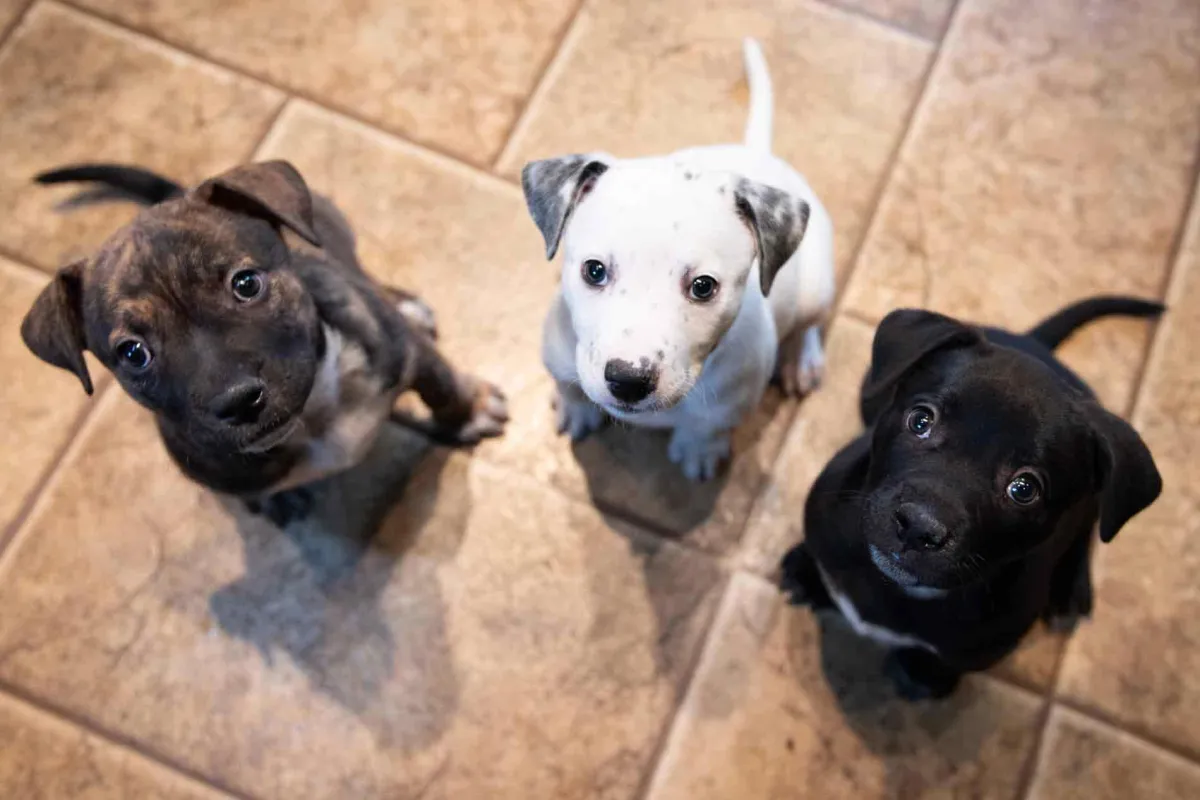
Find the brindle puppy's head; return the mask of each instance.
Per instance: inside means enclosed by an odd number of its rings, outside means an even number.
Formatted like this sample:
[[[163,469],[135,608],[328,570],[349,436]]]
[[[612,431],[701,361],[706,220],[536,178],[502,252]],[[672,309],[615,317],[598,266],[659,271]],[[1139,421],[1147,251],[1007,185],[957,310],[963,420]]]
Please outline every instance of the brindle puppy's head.
[[[36,300],[21,328],[27,346],[43,360],[76,373],[88,394],[93,387],[82,352],[89,349],[115,375],[128,394],[155,414],[165,437],[186,443],[188,451],[209,454],[262,453],[287,437],[298,423],[325,346],[315,304],[291,267],[289,250],[280,232],[284,226],[316,246],[310,191],[296,170],[284,161],[241,166],[200,185],[183,196],[148,209],[109,238],[95,255],[64,267]]]

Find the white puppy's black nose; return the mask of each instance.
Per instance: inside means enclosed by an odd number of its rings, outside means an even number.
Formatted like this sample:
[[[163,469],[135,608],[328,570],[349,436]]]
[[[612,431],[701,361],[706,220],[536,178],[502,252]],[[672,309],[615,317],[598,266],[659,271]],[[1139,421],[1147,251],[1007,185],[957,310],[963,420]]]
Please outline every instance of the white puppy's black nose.
[[[905,549],[935,550],[941,549],[949,537],[949,531],[945,524],[940,521],[932,509],[925,505],[917,503],[903,503],[894,512],[897,535]]]
[[[214,399],[211,407],[215,416],[224,423],[231,425],[249,424],[255,422],[266,404],[265,385],[260,380],[252,379],[238,382],[228,387]]]
[[[657,371],[649,366],[636,366],[623,360],[615,359],[607,362],[605,366],[604,375],[609,392],[620,402],[634,404],[644,399],[654,391],[657,379]]]

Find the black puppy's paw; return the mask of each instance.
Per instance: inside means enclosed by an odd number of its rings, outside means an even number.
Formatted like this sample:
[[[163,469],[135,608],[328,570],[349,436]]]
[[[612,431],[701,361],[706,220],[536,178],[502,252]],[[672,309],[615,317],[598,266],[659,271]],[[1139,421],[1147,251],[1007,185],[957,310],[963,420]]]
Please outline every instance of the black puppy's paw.
[[[308,487],[300,487],[266,496],[260,499],[246,501],[247,508],[252,513],[264,516],[279,528],[284,528],[292,523],[304,520],[312,511],[314,504],[314,495]]]
[[[781,563],[780,589],[786,594],[791,605],[808,606],[815,611],[833,607],[833,602],[825,586],[814,558],[805,543],[801,542],[790,550],[784,557]]]
[[[892,681],[897,694],[902,698],[912,702],[941,699],[950,695],[958,685],[961,674],[946,665],[934,654],[918,649],[900,649],[889,652],[883,671]]]

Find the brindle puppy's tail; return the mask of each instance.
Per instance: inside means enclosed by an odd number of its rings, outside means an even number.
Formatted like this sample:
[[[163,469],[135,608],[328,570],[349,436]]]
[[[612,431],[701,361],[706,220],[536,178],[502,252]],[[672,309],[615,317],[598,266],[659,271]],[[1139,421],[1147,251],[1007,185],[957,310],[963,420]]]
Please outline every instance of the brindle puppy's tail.
[[[1099,296],[1080,301],[1061,310],[1032,328],[1027,335],[1052,350],[1070,336],[1075,330],[1096,319],[1109,316],[1158,317],[1166,308],[1159,302],[1123,296]]]
[[[112,164],[82,164],[68,166],[40,173],[34,179],[37,183],[45,185],[74,182],[92,182],[115,188],[148,205],[153,205],[184,195],[184,187],[168,179],[146,170],[135,167]]]

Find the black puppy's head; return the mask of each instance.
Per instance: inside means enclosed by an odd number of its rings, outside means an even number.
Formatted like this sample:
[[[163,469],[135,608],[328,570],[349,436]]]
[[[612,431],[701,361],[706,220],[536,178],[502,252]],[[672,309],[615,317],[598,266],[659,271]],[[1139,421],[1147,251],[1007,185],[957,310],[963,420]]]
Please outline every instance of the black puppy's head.
[[[325,343],[314,302],[291,267],[291,254],[280,232],[284,226],[316,246],[311,195],[301,176],[285,161],[242,166],[207,181],[181,197],[144,210],[87,260],[64,267],[36,300],[21,328],[27,346],[45,361],[74,372],[90,394],[93,387],[82,352],[91,350],[133,398],[156,414],[163,431],[198,453],[262,453],[288,437],[312,388]]]
[[[1035,357],[987,342],[980,331],[932,312],[904,310],[891,313],[880,325],[875,336],[871,367],[863,387],[863,406],[879,409],[873,432],[862,523],[872,560],[885,576],[912,590],[948,590],[984,577],[1061,535],[1069,536],[1099,519],[1101,539],[1108,543],[1129,519],[1156,499],[1162,485],[1152,457],[1137,433],[1124,421],[1103,409],[1090,395],[1072,387]]]

